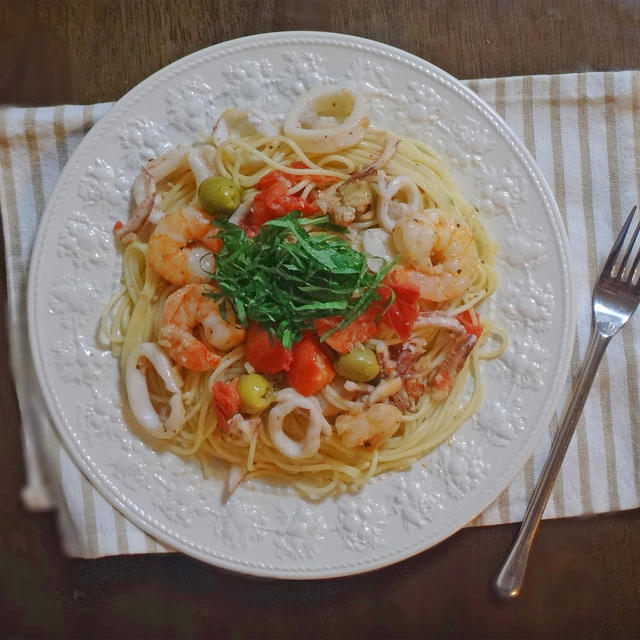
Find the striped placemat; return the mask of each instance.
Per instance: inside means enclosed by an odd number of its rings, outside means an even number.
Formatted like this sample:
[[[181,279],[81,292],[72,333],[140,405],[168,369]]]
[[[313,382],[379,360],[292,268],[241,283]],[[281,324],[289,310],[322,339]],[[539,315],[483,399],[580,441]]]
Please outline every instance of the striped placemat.
[[[554,192],[568,232],[577,303],[577,335],[565,395],[579,369],[589,340],[591,287],[627,211],[640,200],[640,72],[617,72],[518,77],[467,81],[467,85],[498,111],[535,157]],[[72,556],[94,557],[112,554],[156,552],[167,550],[114,510],[86,480],[62,448],[37,395],[24,327],[27,265],[40,214],[66,161],[89,129],[109,109],[109,104],[28,109],[10,108],[0,110],[0,202],[4,232],[13,367],[22,417],[28,479],[23,496],[28,509],[56,508],[65,552]],[[544,516],[550,518],[634,508],[640,505],[640,386],[637,368],[640,362],[640,322],[636,319],[610,344]],[[555,420],[514,483],[472,524],[483,525],[520,521],[550,445],[551,436],[557,424]]]

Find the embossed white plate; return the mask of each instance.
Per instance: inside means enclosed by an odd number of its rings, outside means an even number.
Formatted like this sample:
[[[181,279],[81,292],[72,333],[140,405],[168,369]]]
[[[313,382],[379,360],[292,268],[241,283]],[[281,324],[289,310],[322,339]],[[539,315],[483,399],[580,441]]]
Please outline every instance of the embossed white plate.
[[[48,204],[34,247],[29,286],[29,323],[35,364],[50,412],[73,459],[102,494],[135,523],[171,547],[224,568],[262,576],[312,578],[352,574],[390,564],[432,546],[462,528],[498,496],[524,464],[555,409],[567,372],[574,326],[564,229],[548,187],[526,150],[494,112],[455,79],[421,59],[382,44],[343,35],[295,32],[254,36],[217,45],[184,58],[153,75],[121,99],[87,135],[68,164]],[[279,115],[303,89],[325,82],[354,82],[370,97],[373,124],[425,140],[437,149],[452,169],[468,199],[478,207],[498,244],[499,291],[483,311],[510,332],[510,346],[501,358],[485,365],[486,398],[476,417],[411,470],[378,478],[358,494],[311,504],[286,491],[279,492],[259,483],[239,488],[225,505],[221,501],[221,482],[202,479],[199,468],[172,455],[155,453],[130,432],[122,417],[116,361],[96,345],[95,336],[101,310],[118,284],[121,262],[111,234],[114,222],[127,216],[129,187],[141,164],[180,143],[189,143],[199,131],[208,131],[223,108],[251,105]]]

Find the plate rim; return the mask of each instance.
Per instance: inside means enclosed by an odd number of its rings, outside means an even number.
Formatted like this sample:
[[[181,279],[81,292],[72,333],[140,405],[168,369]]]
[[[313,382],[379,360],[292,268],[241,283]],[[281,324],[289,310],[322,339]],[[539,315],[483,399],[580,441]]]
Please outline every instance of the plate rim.
[[[280,579],[318,579],[340,577],[373,571],[406,559],[436,546],[465,527],[499,497],[512,482],[532,454],[559,405],[569,370],[576,329],[575,287],[569,261],[567,232],[555,199],[543,173],[524,144],[495,110],[459,80],[430,62],[401,49],[370,39],[338,33],[315,31],[281,31],[246,36],[214,44],[182,57],[156,71],[126,92],[89,131],[72,154],[56,182],[40,220],[30,259],[27,292],[29,342],[33,358],[40,357],[40,338],[35,293],[39,268],[39,260],[46,237],[46,226],[51,219],[65,182],[75,173],[77,159],[94,139],[101,136],[108,124],[137,94],[143,94],[176,68],[182,68],[206,58],[214,51],[230,48],[236,51],[246,45],[254,49],[287,38],[289,44],[296,39],[311,41],[318,38],[317,44],[330,47],[340,43],[350,47],[365,48],[393,57],[396,61],[407,62],[415,69],[443,79],[454,92],[464,95],[492,124],[496,131],[518,156],[546,204],[547,216],[553,228],[562,266],[562,295],[567,297],[567,310],[563,325],[562,356],[551,382],[552,393],[548,395],[537,428],[533,430],[526,445],[518,450],[517,463],[509,465],[495,481],[502,488],[493,496],[476,496],[474,515],[452,531],[443,533],[424,545],[381,554],[376,562],[339,564],[321,569],[302,568],[287,570],[277,569],[271,564],[240,563],[221,555],[213,556],[199,545],[189,541],[137,507],[121,500],[117,489],[101,471],[90,464],[90,458],[72,437],[67,420],[58,414],[56,400],[42,367],[35,366],[39,386],[53,424],[68,454],[96,490],[134,524],[169,547],[217,567],[248,575]],[[175,542],[182,544],[183,548],[175,549]]]

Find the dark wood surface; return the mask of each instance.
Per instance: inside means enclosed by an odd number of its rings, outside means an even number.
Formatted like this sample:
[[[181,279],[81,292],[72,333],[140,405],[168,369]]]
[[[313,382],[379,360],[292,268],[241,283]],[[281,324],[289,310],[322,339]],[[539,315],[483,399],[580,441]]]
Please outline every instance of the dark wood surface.
[[[81,562],[62,555],[52,514],[26,514],[18,498],[24,472],[21,460],[18,407],[6,357],[0,360],[0,637],[298,637],[596,637],[640,637],[640,511],[544,522],[535,544],[524,589],[518,601],[503,604],[492,594],[491,583],[518,528],[514,525],[465,529],[435,548],[392,567],[352,578],[305,582],[255,580],[229,574],[180,555],[120,557]],[[336,31],[372,38],[403,48],[432,62],[460,78],[640,68],[640,4],[635,1],[531,1],[307,0],[211,2],[143,1],[0,0],[0,104],[44,105],[115,100],[149,74],[180,57],[211,44],[252,33],[296,29]],[[8,354],[3,313],[0,349]]]

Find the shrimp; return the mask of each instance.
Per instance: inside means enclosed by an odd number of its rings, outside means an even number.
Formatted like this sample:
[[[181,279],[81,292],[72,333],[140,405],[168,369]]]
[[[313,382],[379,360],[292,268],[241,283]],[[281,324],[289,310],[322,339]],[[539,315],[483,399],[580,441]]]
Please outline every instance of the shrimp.
[[[208,276],[203,267],[210,272],[214,269],[214,259],[210,253],[220,251],[222,241],[216,237],[216,228],[212,226],[211,217],[202,210],[190,206],[165,216],[160,220],[149,238],[147,256],[148,264],[161,276],[168,281],[181,286],[194,282],[199,283],[207,281]]]
[[[336,419],[335,426],[337,432],[340,436],[345,447],[355,447],[360,446],[376,448],[386,442],[398,429],[401,423],[403,414],[397,407],[386,403],[376,403],[365,411],[352,415],[341,415]]]
[[[401,254],[404,265],[395,269],[392,276],[397,282],[420,288],[420,298],[435,302],[449,301],[465,292],[474,281],[477,275],[479,259],[476,245],[470,228],[462,218],[439,209],[427,209],[417,213],[409,213],[396,223],[393,230],[393,237],[396,247]]]
[[[229,309],[227,321],[222,316],[217,302],[213,297],[202,295],[213,291],[201,284],[187,284],[170,295],[166,301],[160,327],[158,342],[178,364],[190,370],[200,372],[207,371],[217,366],[221,358],[210,347],[222,352],[227,352],[245,341],[246,330],[234,324],[235,318]],[[197,325],[201,327],[203,342],[194,336],[193,332]]]

